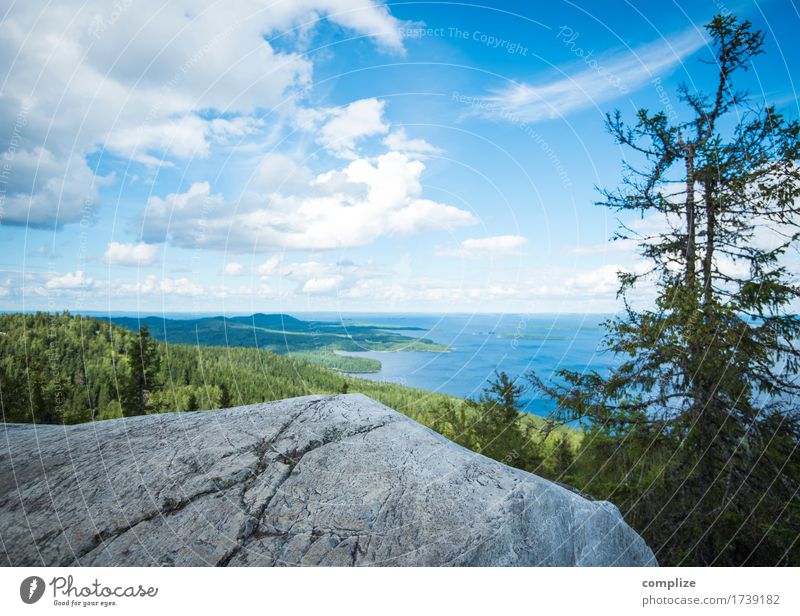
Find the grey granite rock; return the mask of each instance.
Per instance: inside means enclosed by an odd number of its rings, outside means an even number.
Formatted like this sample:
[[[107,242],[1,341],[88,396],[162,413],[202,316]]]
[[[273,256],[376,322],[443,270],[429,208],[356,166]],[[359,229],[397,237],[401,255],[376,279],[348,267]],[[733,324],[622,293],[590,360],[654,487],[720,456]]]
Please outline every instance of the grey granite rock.
[[[211,412],[164,414],[65,427],[0,424],[0,564],[19,566],[48,565],[465,565],[488,566],[515,565],[656,565],[653,553],[610,503],[591,501],[539,477],[503,465],[459,447],[426,428],[364,396],[314,396]]]

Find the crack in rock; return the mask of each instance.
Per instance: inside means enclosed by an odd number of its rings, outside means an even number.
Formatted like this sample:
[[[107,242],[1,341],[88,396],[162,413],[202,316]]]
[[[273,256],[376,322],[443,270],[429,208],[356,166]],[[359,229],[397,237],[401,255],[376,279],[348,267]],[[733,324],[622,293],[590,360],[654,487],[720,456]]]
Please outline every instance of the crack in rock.
[[[360,435],[364,435],[386,426],[389,422],[364,426],[348,431],[333,428],[325,430],[321,437],[311,439],[306,445],[283,452],[274,451],[273,444],[279,441],[288,428],[300,415],[299,413],[279,431],[278,435],[261,441],[255,450],[259,460],[252,475],[243,485],[240,497],[243,508],[247,516],[237,534],[237,545],[230,550],[217,562],[215,566],[226,566],[245,548],[245,544],[254,536],[268,507],[306,455],[330,444]],[[271,491],[254,510],[247,501],[247,494],[269,466],[277,463],[285,467],[271,487]]]

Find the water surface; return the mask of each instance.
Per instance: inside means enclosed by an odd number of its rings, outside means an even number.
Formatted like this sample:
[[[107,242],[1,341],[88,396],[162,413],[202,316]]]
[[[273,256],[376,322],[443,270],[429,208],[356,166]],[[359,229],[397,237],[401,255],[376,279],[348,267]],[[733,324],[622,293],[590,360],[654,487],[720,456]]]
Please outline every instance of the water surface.
[[[602,315],[545,315],[479,314],[475,315],[377,314],[344,314],[316,313],[294,315],[304,319],[339,320],[343,323],[369,323],[423,328],[400,332],[406,335],[427,338],[450,347],[450,351],[445,353],[413,352],[385,352],[367,351],[354,354],[378,359],[382,364],[381,372],[357,375],[366,379],[389,382],[462,397],[477,398],[497,371],[504,371],[514,378],[523,378],[531,370],[547,380],[558,370],[565,368],[582,371],[605,371],[613,364],[613,356],[600,350],[603,334],[600,324],[606,317]],[[553,405],[548,401],[539,399],[528,389],[524,397],[525,411],[546,415]]]

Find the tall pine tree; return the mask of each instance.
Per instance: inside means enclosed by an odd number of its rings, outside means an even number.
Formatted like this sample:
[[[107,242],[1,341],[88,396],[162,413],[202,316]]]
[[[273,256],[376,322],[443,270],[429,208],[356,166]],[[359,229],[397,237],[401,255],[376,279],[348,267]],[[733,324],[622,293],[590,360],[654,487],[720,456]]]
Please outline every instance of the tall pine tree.
[[[608,375],[561,370],[558,384],[544,383],[533,374],[534,384],[559,402],[553,421],[580,421],[590,430],[581,453],[587,479],[583,489],[619,503],[633,525],[644,534],[663,564],[800,564],[794,544],[800,531],[797,402],[800,321],[795,313],[800,290],[786,264],[786,253],[797,248],[800,140],[798,122],[785,120],[773,107],[758,106],[733,83],[763,49],[763,35],[732,16],[717,16],[706,26],[715,50],[715,88],[707,95],[683,85],[677,93],[691,117],[676,123],[665,114],[640,110],[633,125],[625,124],[619,111],[608,117],[608,128],[618,143],[630,149],[642,167],[630,167],[621,189],[604,191],[602,205],[620,211],[636,213],[661,226],[661,231],[645,237],[624,226],[616,238],[636,241],[649,268],[642,272],[621,274],[619,296],[625,300],[624,314],[607,322],[607,346],[621,361]],[[654,306],[636,309],[630,295],[645,283],[656,288]]]

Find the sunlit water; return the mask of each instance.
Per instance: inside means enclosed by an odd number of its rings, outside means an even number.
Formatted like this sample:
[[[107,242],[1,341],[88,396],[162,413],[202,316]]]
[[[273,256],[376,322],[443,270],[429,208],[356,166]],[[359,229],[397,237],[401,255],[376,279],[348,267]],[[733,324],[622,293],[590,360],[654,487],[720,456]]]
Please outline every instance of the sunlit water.
[[[533,370],[542,378],[549,379],[560,369],[605,371],[613,364],[613,356],[601,350],[603,332],[600,323],[606,318],[602,315],[536,315],[532,316],[484,314],[471,315],[371,314],[348,314],[340,315],[307,313],[294,315],[304,319],[416,327],[422,327],[422,331],[401,331],[405,335],[428,338],[449,347],[447,353],[413,352],[382,352],[368,351],[354,354],[378,359],[383,365],[379,373],[357,375],[363,378],[394,383],[457,396],[477,398],[497,371],[504,371],[524,384],[526,374]],[[538,397],[528,388],[523,398],[526,412],[546,415],[553,403]]]

